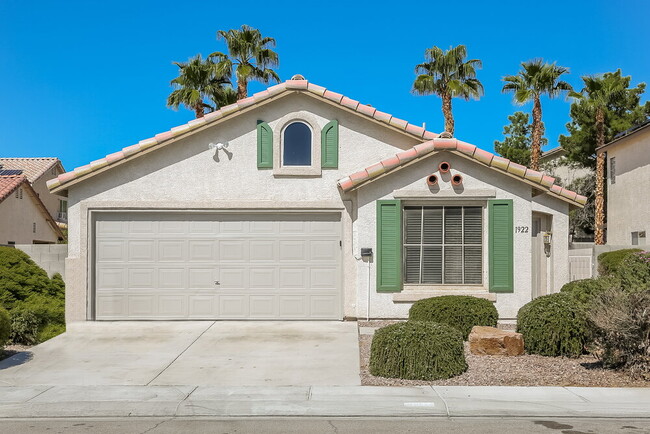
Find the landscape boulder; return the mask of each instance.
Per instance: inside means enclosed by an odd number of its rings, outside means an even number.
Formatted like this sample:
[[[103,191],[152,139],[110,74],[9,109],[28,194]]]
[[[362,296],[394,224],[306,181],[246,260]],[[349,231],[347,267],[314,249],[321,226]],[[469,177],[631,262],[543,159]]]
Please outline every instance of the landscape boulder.
[[[512,331],[501,330],[493,327],[480,326],[476,326],[472,328],[469,338],[470,350],[472,354],[481,355],[493,355],[516,356],[524,354],[524,342],[522,334]]]

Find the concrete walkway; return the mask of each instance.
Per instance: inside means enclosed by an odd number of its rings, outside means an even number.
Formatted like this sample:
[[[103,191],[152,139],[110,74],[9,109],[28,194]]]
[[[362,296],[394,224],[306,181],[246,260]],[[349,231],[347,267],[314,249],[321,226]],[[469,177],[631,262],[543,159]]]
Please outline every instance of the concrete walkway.
[[[358,417],[385,416],[472,417],[523,417],[650,418],[650,389],[530,387],[381,387],[356,386],[269,387],[150,386],[25,386],[21,387],[0,387],[0,418],[67,417],[188,416],[235,417],[270,416],[319,416]]]
[[[312,386],[316,385],[339,386],[360,385],[358,335],[357,324],[353,322],[276,322],[197,321],[193,322],[90,322],[71,325],[66,333],[31,349],[0,362],[0,386],[113,386],[138,385],[263,386]]]

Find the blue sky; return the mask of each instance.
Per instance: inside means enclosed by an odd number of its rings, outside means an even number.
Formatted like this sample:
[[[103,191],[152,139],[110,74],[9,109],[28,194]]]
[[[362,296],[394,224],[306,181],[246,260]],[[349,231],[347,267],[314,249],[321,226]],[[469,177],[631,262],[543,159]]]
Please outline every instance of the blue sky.
[[[0,109],[0,156],[58,156],[69,170],[194,118],[192,112],[182,109],[176,112],[165,107],[170,81],[178,71],[171,61],[184,61],[199,52],[205,55],[225,48],[215,37],[216,30],[248,24],[275,38],[281,63],[278,73],[284,81],[299,72],[311,81],[416,124],[426,123],[429,130],[442,131],[443,121],[438,97],[420,97],[410,94],[415,64],[422,62],[425,47],[467,44],[469,57],[482,59],[485,67],[478,73],[487,93],[480,101],[454,100],[457,137],[493,152],[493,140],[500,139],[509,114],[519,109],[511,104],[511,96],[500,93],[502,76],[518,72],[520,62],[541,57],[572,69],[567,81],[580,88],[580,76],[622,69],[624,75],[632,75],[633,84],[650,81],[650,29],[646,21],[650,14],[650,2],[639,0],[517,2],[513,4],[483,1],[447,2],[391,2],[333,1],[314,6],[312,2],[282,1],[271,2],[94,1],[48,1],[0,0],[0,81],[3,87]],[[570,104],[563,99],[545,100],[543,105],[549,148],[557,145],[557,135],[564,133]],[[252,84],[250,94],[263,88],[260,84]]]

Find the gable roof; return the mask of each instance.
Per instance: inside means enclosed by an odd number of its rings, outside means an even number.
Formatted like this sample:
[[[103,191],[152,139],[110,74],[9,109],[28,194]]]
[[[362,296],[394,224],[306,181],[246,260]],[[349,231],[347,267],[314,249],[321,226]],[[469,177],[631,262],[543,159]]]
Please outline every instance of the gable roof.
[[[586,203],[587,198],[555,184],[556,179],[486,151],[468,143],[452,138],[436,138],[415,146],[341,179],[337,183],[340,189],[345,192],[349,192],[386,174],[394,172],[424,158],[440,152],[452,152],[463,157],[470,159],[490,168],[527,183],[536,188],[577,206],[582,207]]]
[[[288,80],[279,84],[222,108],[214,112],[206,114],[203,118],[198,118],[130,146],[126,147],[119,151],[63,174],[47,182],[49,189],[53,192],[59,192],[65,190],[68,186],[89,178],[110,168],[164,146],[168,144],[246,112],[255,107],[294,93],[301,93],[328,103],[419,140],[428,140],[438,137],[438,134],[428,131],[421,127],[380,111],[373,107],[359,102],[305,80]]]
[[[626,138],[643,130],[650,127],[650,119],[649,119],[641,123],[633,126],[627,130],[617,134],[613,139],[613,140],[596,149],[596,152],[599,153],[604,152],[604,150],[621,141]]]
[[[58,158],[52,157],[39,157],[37,158],[0,158],[0,168],[6,170],[22,170],[27,179],[31,183],[33,183],[55,165],[61,165],[61,169],[64,170]]]
[[[36,192],[35,192],[26,176],[21,174],[22,175],[16,175],[0,176],[0,203],[13,194],[18,188],[22,186],[27,194],[31,197],[33,202],[39,210],[59,239],[63,239],[64,237],[63,233],[50,214]]]

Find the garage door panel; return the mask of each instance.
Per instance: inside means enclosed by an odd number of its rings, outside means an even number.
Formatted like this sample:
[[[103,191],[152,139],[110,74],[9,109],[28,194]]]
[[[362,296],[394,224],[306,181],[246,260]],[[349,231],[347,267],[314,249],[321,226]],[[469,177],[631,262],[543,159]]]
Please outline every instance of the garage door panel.
[[[341,319],[340,216],[315,214],[225,214],[133,212],[100,214],[95,225],[95,297],[96,319]]]

